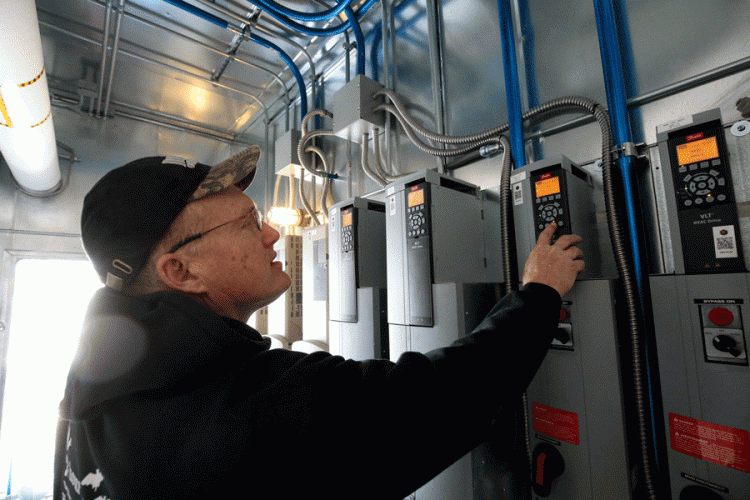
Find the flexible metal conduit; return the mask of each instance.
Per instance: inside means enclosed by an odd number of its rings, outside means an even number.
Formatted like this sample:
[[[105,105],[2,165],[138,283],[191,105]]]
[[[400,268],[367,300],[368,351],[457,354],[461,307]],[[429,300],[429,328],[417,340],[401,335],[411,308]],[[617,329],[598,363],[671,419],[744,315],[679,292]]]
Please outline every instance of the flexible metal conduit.
[[[647,412],[651,422],[654,457],[658,467],[658,458],[655,431],[655,419],[649,369],[649,355],[647,343],[641,341],[642,319],[645,324],[645,299],[646,293],[642,276],[638,221],[636,215],[632,172],[633,158],[622,154],[620,164],[631,249],[632,255],[632,272],[635,278],[635,284],[631,283],[626,284],[626,291],[630,315],[633,356],[633,366],[644,478],[650,500],[656,500],[655,487],[651,475],[650,454],[646,424]],[[617,28],[612,5],[601,0],[594,0],[598,34],[601,50],[605,84],[610,108],[613,114],[615,134],[619,145],[632,142],[632,137],[628,119],[627,100]],[[616,249],[616,253],[627,250],[623,242],[622,248]],[[641,356],[645,356],[645,367],[641,366]],[[645,397],[648,401],[650,408],[646,407]],[[645,394],[644,385],[649,395]]]

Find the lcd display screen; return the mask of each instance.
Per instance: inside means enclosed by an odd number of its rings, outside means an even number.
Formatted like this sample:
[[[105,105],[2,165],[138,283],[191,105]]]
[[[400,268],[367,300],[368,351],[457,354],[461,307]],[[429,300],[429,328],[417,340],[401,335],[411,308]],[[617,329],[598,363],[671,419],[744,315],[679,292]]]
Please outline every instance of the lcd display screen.
[[[536,181],[535,185],[536,193],[536,197],[538,198],[555,194],[560,193],[560,186],[559,177],[554,176],[549,178],[537,181]]]
[[[717,138],[713,136],[701,140],[685,143],[676,147],[678,162],[680,166],[688,164],[716,158],[719,156]]]
[[[415,191],[408,193],[408,207],[413,207],[424,204],[424,189],[420,189]]]
[[[351,226],[353,222],[353,216],[352,212],[346,212],[342,214],[342,227],[344,227]]]

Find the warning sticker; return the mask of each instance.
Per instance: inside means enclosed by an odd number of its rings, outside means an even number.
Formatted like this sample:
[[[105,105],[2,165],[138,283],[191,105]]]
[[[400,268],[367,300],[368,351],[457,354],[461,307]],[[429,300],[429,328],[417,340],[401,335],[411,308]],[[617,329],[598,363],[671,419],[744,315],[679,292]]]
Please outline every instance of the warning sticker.
[[[690,456],[730,468],[750,473],[750,432],[746,430],[733,428],[702,421],[669,412],[669,423],[672,449]]]
[[[580,436],[578,416],[576,413],[566,411],[543,405],[536,403],[532,403],[533,421],[533,428],[538,432],[559,440],[576,445],[580,445]]]

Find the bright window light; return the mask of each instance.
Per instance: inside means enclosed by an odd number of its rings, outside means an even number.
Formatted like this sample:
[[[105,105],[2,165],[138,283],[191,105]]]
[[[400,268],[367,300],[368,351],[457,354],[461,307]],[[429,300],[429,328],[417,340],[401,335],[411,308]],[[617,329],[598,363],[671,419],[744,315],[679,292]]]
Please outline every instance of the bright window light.
[[[63,396],[69,368],[76,350],[85,312],[94,291],[102,286],[91,264],[82,260],[55,260],[21,259],[16,264],[10,321],[6,384],[2,404],[2,421],[0,425],[0,499],[7,493],[31,498],[52,490],[55,435],[59,404]]]

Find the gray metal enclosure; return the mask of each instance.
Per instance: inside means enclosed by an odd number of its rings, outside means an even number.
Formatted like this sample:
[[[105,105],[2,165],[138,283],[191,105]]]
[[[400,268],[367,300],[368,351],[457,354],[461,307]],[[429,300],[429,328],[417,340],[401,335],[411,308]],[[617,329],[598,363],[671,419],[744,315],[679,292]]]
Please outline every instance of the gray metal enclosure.
[[[333,111],[333,95],[356,76],[357,53],[352,32],[328,37],[302,35],[243,0],[188,0],[190,4],[229,22],[227,30],[162,0],[35,0],[63,182],[60,193],[40,198],[21,190],[0,154],[0,416],[9,342],[14,330],[10,318],[14,265],[24,257],[85,259],[80,240],[80,215],[84,194],[107,172],[141,156],[173,155],[213,164],[256,143],[262,149],[258,172],[247,192],[266,213],[275,199],[277,141],[294,129],[302,129],[302,105],[296,77],[276,51],[243,38],[242,33],[258,34],[282,48],[300,69],[308,111],[318,108]],[[750,269],[750,134],[727,127],[744,119],[736,103],[750,94],[750,0],[681,0],[613,0],[624,41],[623,51],[631,125],[644,161],[636,173],[644,181],[638,198],[648,239],[651,273],[675,274],[675,266],[665,213],[669,210],[657,144],[657,127],[719,107],[729,150],[745,264]],[[427,129],[451,135],[477,134],[509,121],[498,0],[380,0],[359,19],[365,39],[366,75],[404,98],[409,113]],[[594,0],[511,0],[522,110],[572,94],[591,98],[608,107]],[[594,121],[572,113],[526,126],[525,149],[528,163],[564,155],[590,175],[597,193],[602,187],[600,130]],[[396,177],[436,168],[441,174],[487,189],[501,185],[501,157],[469,156],[444,160],[417,149],[395,119],[386,123],[382,147],[388,173]],[[330,182],[334,203],[355,197],[388,203],[387,192],[363,172],[360,145],[335,137],[318,137],[316,143],[338,177]],[[473,300],[471,289],[449,289],[435,282],[436,298],[454,303]],[[283,0],[287,7],[314,12],[336,3],[328,0]],[[607,228],[605,208],[600,199],[594,208],[597,228]],[[308,122],[308,131],[315,127],[332,129],[332,119],[319,117]],[[691,473],[700,476],[708,466],[690,461]],[[711,464],[711,477],[721,483],[723,471]],[[277,196],[297,195],[284,182]],[[735,425],[747,429],[750,416],[744,413]],[[466,262],[480,246],[466,244]],[[391,343],[392,352],[414,348],[404,344]],[[750,485],[746,472],[731,484]],[[701,285],[690,282],[690,301]],[[730,367],[739,372],[747,379],[747,367]],[[551,370],[556,358],[550,358],[543,370]],[[354,0],[351,7],[362,7],[366,0]],[[615,267],[606,261],[607,277]],[[326,343],[325,331],[315,341]],[[750,320],[744,303],[745,326]],[[590,383],[589,375],[575,374]],[[341,24],[343,16],[328,23]]]

